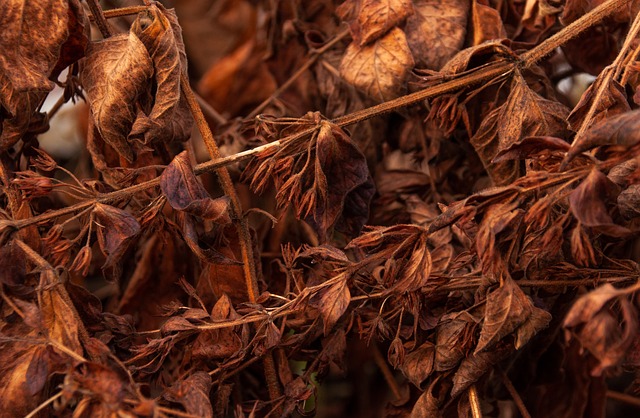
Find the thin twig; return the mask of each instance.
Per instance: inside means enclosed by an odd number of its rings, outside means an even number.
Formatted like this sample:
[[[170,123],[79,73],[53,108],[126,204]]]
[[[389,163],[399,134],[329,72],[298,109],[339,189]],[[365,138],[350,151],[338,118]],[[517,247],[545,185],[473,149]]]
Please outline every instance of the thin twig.
[[[103,11],[103,16],[108,19],[127,16],[131,15],[135,15],[139,13],[148,9],[148,6],[131,6],[129,7],[125,7]],[[96,22],[97,20],[93,14],[89,14],[89,20]]]
[[[479,399],[476,386],[475,385],[471,385],[468,390],[468,394],[472,415],[473,418],[482,418],[482,413]]]
[[[25,418],[32,418],[34,417],[41,411],[56,400],[62,396],[63,392],[61,391],[46,400],[24,417]]]
[[[372,352],[374,360],[376,364],[381,371],[387,384],[388,385],[396,400],[400,400],[402,396],[400,389],[388,365],[386,359],[382,355],[378,347],[374,344],[372,348]]]
[[[520,396],[507,375],[500,367],[497,367],[497,370],[501,377],[503,383],[505,387],[511,396],[523,418],[531,418],[531,415],[529,413]]]
[[[92,14],[94,16],[95,22],[99,29],[102,35],[105,39],[112,36],[112,31],[110,26],[103,12],[98,0],[87,0],[87,3]]]
[[[615,400],[631,405],[635,407],[640,408],[640,399],[631,395],[611,390],[607,390],[606,397]]]

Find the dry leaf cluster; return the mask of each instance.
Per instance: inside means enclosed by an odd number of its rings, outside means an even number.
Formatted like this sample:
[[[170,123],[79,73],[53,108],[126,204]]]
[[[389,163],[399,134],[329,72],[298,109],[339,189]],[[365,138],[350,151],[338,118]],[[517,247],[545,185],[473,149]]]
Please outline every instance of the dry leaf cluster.
[[[393,417],[627,417],[640,403],[639,281],[640,277],[640,2],[629,0],[510,0],[251,0],[189,1],[5,0],[0,3],[0,404],[1,416],[136,417],[388,416]],[[43,137],[70,101],[84,143],[75,156],[62,158],[49,154]],[[596,77],[586,91],[564,89],[585,73]],[[46,97],[63,92],[54,107],[43,108]]]

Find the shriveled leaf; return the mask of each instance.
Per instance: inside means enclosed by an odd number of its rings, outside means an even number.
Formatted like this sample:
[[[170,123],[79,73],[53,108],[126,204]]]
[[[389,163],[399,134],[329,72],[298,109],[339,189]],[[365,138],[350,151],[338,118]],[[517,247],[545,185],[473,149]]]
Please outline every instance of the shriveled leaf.
[[[208,373],[201,371],[197,371],[187,377],[176,382],[164,392],[163,397],[169,401],[181,404],[185,409],[187,413],[196,416],[206,418],[213,417],[213,409],[209,398],[212,385],[211,378]]]
[[[202,331],[193,344],[192,353],[195,358],[204,359],[223,359],[231,356],[243,347],[242,341],[232,326],[225,328]],[[231,320],[240,318],[227,295],[223,294],[213,307],[211,314],[212,321]]]
[[[549,312],[534,306],[530,317],[517,329],[516,334],[515,348],[519,349],[529,342],[529,340],[539,332],[549,326],[552,316]]]
[[[61,46],[68,38],[69,0],[28,1],[24,0],[5,0],[0,5],[0,49],[2,53],[0,60],[0,104],[8,113],[0,112],[0,151],[5,151],[16,143],[29,128],[32,123],[41,124],[42,118],[36,115],[36,110],[54,85],[49,78],[58,60]]]
[[[150,87],[150,80],[153,74],[153,63],[145,47],[136,34],[131,31],[128,35],[124,34],[116,35],[99,42],[92,43],[87,50],[87,54],[81,72],[81,77],[87,96],[95,125],[103,139],[128,161],[133,163],[134,151],[127,139],[137,115],[137,108],[136,104],[141,94]]]
[[[107,259],[105,267],[116,263],[126,250],[132,238],[136,236],[140,231],[140,226],[136,219],[129,213],[121,209],[100,203],[96,203],[93,213],[96,221],[98,241],[101,250]]]
[[[324,324],[324,335],[327,336],[334,326],[346,311],[351,300],[351,294],[347,283],[348,275],[342,272],[337,278],[336,283],[326,287],[319,292],[317,303],[317,307],[320,311]]]
[[[624,289],[615,289],[611,284],[607,283],[583,295],[574,303],[564,320],[563,326],[568,327],[574,327],[581,323],[586,323],[598,312],[602,310],[605,305],[613,299],[626,293]]]
[[[508,344],[500,344],[493,349],[494,350],[471,354],[463,359],[458,368],[453,378],[453,386],[451,390],[451,396],[456,397],[478,380],[487,372],[491,370],[493,366],[509,355],[514,350]]]
[[[79,327],[83,325],[78,323],[78,318],[74,315],[75,309],[57,286],[60,286],[60,279],[54,271],[50,270],[46,270],[41,273],[41,283],[47,290],[43,291],[40,302],[40,308],[42,316],[43,326],[47,333],[48,338],[78,354],[82,355],[82,349],[79,339]]]
[[[513,332],[525,323],[531,315],[533,310],[533,305],[529,299],[515,282],[509,276],[502,279],[500,287],[487,295],[484,321],[478,343],[473,354],[478,354],[494,345],[505,337]]]
[[[507,149],[527,136],[555,136],[562,137],[567,129],[565,120],[568,110],[565,106],[555,101],[545,99],[530,89],[522,76],[518,75],[512,80],[510,96],[504,104],[490,113],[483,121],[471,141],[493,181],[497,185],[509,184],[522,174],[519,168],[519,163],[511,161],[494,162],[494,158],[502,151]]]
[[[414,0],[414,7],[415,13],[408,18],[405,29],[408,44],[413,55],[417,67],[438,70],[457,53],[459,52],[464,43],[469,12],[469,2],[461,0],[446,1],[442,0]]]
[[[132,32],[136,34],[147,50],[153,64],[153,76],[156,84],[155,93],[150,103],[144,103],[143,111],[139,112],[128,137],[130,139],[138,139],[147,144],[152,143],[163,143],[177,141],[184,141],[190,137],[193,122],[186,99],[181,92],[180,79],[182,74],[187,75],[187,61],[181,30],[174,11],[165,9],[159,4],[153,4],[140,14],[132,26]]]
[[[465,346],[469,329],[469,324],[467,321],[457,318],[439,324],[436,331],[436,343],[435,350],[434,367],[436,371],[444,371],[452,369],[457,366],[464,357],[466,351]]]
[[[593,168],[589,174],[571,194],[569,198],[570,206],[573,215],[580,221],[582,225],[593,228],[605,234],[616,237],[622,237],[627,235],[631,232],[626,228],[614,223],[608,211],[606,204],[606,199],[616,195],[616,187],[600,170]]]
[[[349,23],[353,39],[359,46],[363,46],[379,38],[391,29],[403,23],[406,18],[413,13],[412,0],[357,0],[357,16],[355,20]]]
[[[403,362],[400,366],[400,368],[403,373],[416,387],[420,388],[423,381],[433,373],[435,350],[435,345],[428,341],[406,355]]]
[[[560,138],[545,136],[530,136],[532,137],[527,137],[500,151],[492,161],[495,163],[511,160],[521,160],[531,158],[537,154],[553,152],[567,152],[571,145],[566,141]]]
[[[496,39],[506,38],[507,34],[499,11],[492,7],[488,1],[478,0],[472,0],[471,5],[472,35],[473,45],[480,45],[485,42],[489,42]]]
[[[430,418],[442,416],[442,413],[440,409],[441,403],[438,397],[433,393],[435,385],[438,383],[438,379],[435,379],[428,389],[422,393],[414,405],[409,416],[411,418]]]
[[[617,204],[621,214],[624,218],[628,219],[632,219],[640,217],[640,183],[631,185],[620,193],[617,198]]]
[[[382,102],[399,96],[405,88],[405,83],[410,71],[415,64],[404,32],[396,27],[391,30],[383,37],[368,45],[361,47],[353,43],[349,45],[340,65],[340,72],[344,79],[377,101]]]
[[[230,218],[228,214],[228,207],[229,201],[227,197],[212,199],[209,194],[193,172],[187,152],[188,151],[184,151],[176,156],[171,163],[164,171],[161,176],[160,183],[161,190],[166,197],[169,203],[174,209],[221,223],[226,223],[230,222]]]

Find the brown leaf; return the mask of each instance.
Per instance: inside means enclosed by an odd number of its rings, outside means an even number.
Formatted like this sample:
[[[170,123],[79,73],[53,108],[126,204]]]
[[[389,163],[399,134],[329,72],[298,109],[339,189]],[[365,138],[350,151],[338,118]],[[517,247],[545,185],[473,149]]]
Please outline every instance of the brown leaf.
[[[38,2],[19,0],[5,0],[0,5],[0,25],[3,29],[0,35],[0,48],[2,55],[0,62],[0,104],[8,113],[0,112],[0,151],[4,151],[14,145],[30,127],[30,124],[41,124],[42,119],[35,114],[42,101],[54,85],[49,79],[58,59],[61,45],[66,41],[68,34],[69,0],[49,0]]]
[[[378,102],[389,100],[399,96],[405,88],[405,83],[410,71],[415,64],[404,32],[397,27],[390,30],[385,36],[366,46],[360,47],[354,43],[350,44],[345,53],[340,68],[340,72],[344,79]]]
[[[213,417],[213,411],[209,396],[212,385],[211,378],[208,373],[201,371],[197,371],[187,377],[176,382],[164,392],[163,397],[169,401],[178,403],[183,406],[188,414],[200,417]]]
[[[412,0],[357,0],[357,18],[350,22],[350,28],[352,35],[354,41],[361,47],[380,38],[391,29],[401,24],[407,17],[413,13]]]
[[[53,270],[46,270],[41,273],[40,281],[43,288],[48,288],[49,290],[43,291],[40,302],[40,307],[43,323],[43,329],[46,331],[48,338],[76,353],[82,355],[82,348],[80,344],[78,327],[81,326],[75,314],[75,310],[70,301],[67,297],[63,297],[61,290],[57,286],[61,286],[60,278]]]
[[[491,112],[483,121],[471,141],[493,181],[497,185],[509,184],[521,175],[518,163],[510,161],[495,162],[494,158],[502,151],[507,149],[527,136],[556,136],[561,137],[566,131],[566,124],[565,119],[568,112],[566,107],[555,101],[545,99],[530,89],[521,75],[517,74],[512,81],[510,95],[505,103]]]
[[[349,277],[347,273],[343,272],[332,279],[337,281],[333,284],[328,286],[319,291],[315,305],[319,309],[323,319],[324,325],[324,335],[327,336],[333,327],[346,311],[351,300],[351,294],[347,282]]]
[[[530,339],[542,330],[548,327],[552,317],[550,313],[534,306],[530,317],[517,329],[516,334],[515,348],[518,350],[528,343]]]
[[[640,184],[632,184],[627,188],[620,193],[617,198],[617,204],[621,215],[625,218],[630,220],[635,218],[640,217]]]
[[[434,365],[435,370],[439,372],[449,370],[457,366],[465,356],[468,333],[472,324],[460,316],[456,317],[448,318],[438,325],[436,332],[436,339]]]
[[[194,342],[192,348],[192,353],[195,358],[204,359],[222,359],[227,358],[233,355],[242,348],[243,344],[241,339],[232,327],[218,329],[206,330],[200,333]],[[233,320],[239,318],[229,298],[223,294],[213,307],[211,314],[211,319],[215,321],[226,320]]]
[[[79,0],[70,0],[68,11],[68,36],[65,42],[61,46],[58,60],[50,76],[50,80],[57,80],[61,72],[70,65],[76,62],[84,56],[86,48],[89,42],[89,20]]]
[[[229,199],[226,197],[212,199],[209,194],[193,172],[193,170],[186,150],[175,157],[168,167],[163,172],[160,179],[160,186],[170,205],[175,209],[181,211],[220,223],[230,223],[230,218],[228,212]]]
[[[498,10],[494,9],[488,1],[484,0],[473,0],[471,4],[472,36],[473,46],[479,45],[487,41],[491,41],[497,39],[507,38],[507,33]]]
[[[428,389],[423,392],[414,405],[411,411],[410,418],[434,418],[443,416],[440,407],[441,403],[439,398],[434,393],[434,388],[438,382],[438,379],[435,379]]]
[[[153,63],[153,75],[155,82],[155,92],[152,100],[139,112],[128,136],[129,139],[138,139],[146,144],[184,141],[190,138],[193,122],[186,99],[181,93],[180,79],[182,74],[187,75],[187,60],[181,30],[174,11],[164,9],[160,3],[152,5],[139,14],[131,29],[145,46]]]
[[[97,230],[98,241],[101,250],[107,258],[104,267],[111,266],[118,262],[126,250],[130,242],[140,231],[140,226],[136,219],[126,211],[107,205],[96,203],[93,212],[98,227]]]
[[[526,323],[533,311],[533,304],[516,283],[509,277],[502,278],[500,287],[487,295],[484,320],[479,339],[474,354],[480,353],[491,347]]]
[[[595,112],[590,120],[592,124],[623,113],[631,110],[626,95],[622,86],[616,81],[604,76],[608,73],[602,73],[587,89],[582,95],[578,103],[568,116],[569,127],[576,132],[580,130],[585,118],[589,112],[602,85],[605,80],[608,82],[601,95],[598,96],[597,105]],[[575,144],[576,148],[581,148],[580,144]]]
[[[403,373],[416,387],[420,388],[423,381],[433,373],[435,350],[435,345],[428,341],[406,355],[403,362],[400,366],[400,368]]]
[[[441,0],[414,0],[414,7],[415,13],[408,18],[405,29],[408,44],[415,60],[416,66],[434,70],[438,70],[457,53],[463,46],[466,34],[467,20],[469,12],[469,5],[468,1],[458,0],[447,1]]]
[[[492,369],[492,367],[513,352],[513,348],[507,344],[498,344],[493,350],[484,352],[471,354],[463,359],[458,368],[453,378],[453,386],[451,390],[451,397],[456,397],[466,390],[474,383],[478,381],[484,374]]]
[[[141,94],[148,89],[153,72],[153,63],[144,45],[135,33],[131,32],[127,35],[123,34],[116,35],[102,41],[90,44],[81,72],[81,79],[86,92],[95,125],[105,142],[115,149],[121,156],[131,163],[134,158],[134,152],[127,139],[137,115],[137,102]]]
[[[570,206],[572,213],[582,225],[593,228],[598,231],[611,236],[618,237],[623,237],[631,233],[628,229],[614,223],[608,212],[605,199],[610,198],[616,195],[616,186],[601,172],[594,168],[589,174],[571,194],[569,198]]]

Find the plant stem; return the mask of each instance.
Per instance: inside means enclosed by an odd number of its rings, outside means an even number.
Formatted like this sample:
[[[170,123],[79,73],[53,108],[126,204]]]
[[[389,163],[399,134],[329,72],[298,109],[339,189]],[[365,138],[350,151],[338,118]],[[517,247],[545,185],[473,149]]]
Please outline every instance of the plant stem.
[[[112,35],[112,31],[110,26],[106,19],[98,0],[87,0],[88,6],[102,35],[106,39]]]
[[[504,385],[507,390],[513,399],[519,411],[523,418],[532,418],[528,411],[521,398],[508,376],[502,369],[498,367],[497,370],[500,375]]]
[[[482,413],[481,409],[478,395],[477,390],[475,384],[469,387],[468,391],[469,401],[473,418],[482,418]]]
[[[253,245],[248,220],[244,215],[239,198],[232,180],[227,168],[223,166],[215,170],[225,195],[230,199],[230,211],[239,238],[243,268],[249,301],[255,303],[258,296],[258,287]],[[183,72],[180,79],[182,91],[186,98],[191,112],[209,153],[211,160],[215,161],[222,158],[214,138],[185,74]],[[274,400],[282,397],[273,356],[270,351],[264,357],[263,362],[270,400]]]

